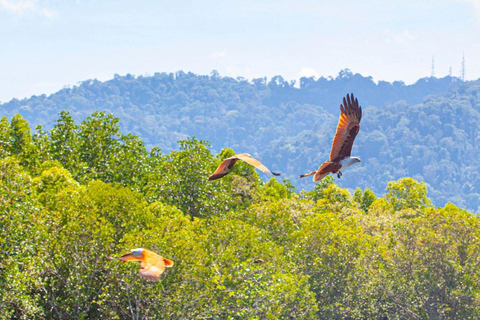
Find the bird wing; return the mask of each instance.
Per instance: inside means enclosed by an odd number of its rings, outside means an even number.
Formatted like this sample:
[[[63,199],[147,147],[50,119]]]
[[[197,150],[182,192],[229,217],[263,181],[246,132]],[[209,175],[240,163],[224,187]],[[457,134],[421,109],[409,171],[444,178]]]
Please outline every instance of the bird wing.
[[[219,179],[226,175],[230,172],[233,167],[233,166],[237,160],[238,159],[234,157],[236,156],[225,159],[222,162],[216,170],[208,179],[210,181],[214,180]]]
[[[259,161],[255,159],[250,155],[245,153],[241,153],[243,154],[237,154],[235,157],[238,159],[242,160],[251,165],[255,167],[263,172],[267,174],[272,174],[279,177],[280,173],[271,172],[270,170]]]
[[[139,274],[141,277],[151,281],[158,281],[161,274],[165,271],[165,267],[170,267],[174,265],[173,261],[166,259],[159,255],[149,250],[144,250],[144,259],[141,264]]]
[[[330,161],[337,162],[346,157],[350,156],[354,140],[360,129],[360,122],[362,115],[362,110],[358,103],[358,100],[351,94],[343,98],[343,103],[340,107],[341,113],[332,145],[330,156]]]
[[[112,260],[116,260],[125,261],[123,262],[131,261],[140,260],[139,258],[134,256],[131,251],[127,253],[118,258],[114,258],[110,257],[108,258]]]

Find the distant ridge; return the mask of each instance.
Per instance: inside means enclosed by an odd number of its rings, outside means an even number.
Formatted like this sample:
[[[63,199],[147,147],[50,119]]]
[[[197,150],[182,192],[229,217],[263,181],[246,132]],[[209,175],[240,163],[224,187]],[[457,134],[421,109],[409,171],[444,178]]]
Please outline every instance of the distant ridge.
[[[46,129],[51,128],[61,110],[68,110],[78,122],[96,111],[106,110],[119,118],[122,131],[141,136],[148,146],[159,146],[165,151],[178,147],[176,141],[194,135],[198,138],[211,141],[215,152],[224,147],[231,147],[237,152],[247,152],[260,159],[272,170],[291,173],[287,176],[297,187],[313,188],[311,181],[300,182],[295,176],[316,165],[327,156],[338,115],[339,100],[347,93],[353,92],[365,110],[364,121],[354,149],[364,162],[347,173],[350,177],[338,181],[339,185],[350,188],[373,186],[375,192],[383,192],[387,182],[407,175],[428,183],[430,195],[436,205],[442,205],[451,198],[458,205],[478,212],[480,204],[480,173],[479,110],[479,81],[463,82],[453,77],[419,79],[415,84],[407,85],[398,81],[391,83],[383,81],[376,83],[371,79],[344,69],[334,78],[302,78],[298,84],[287,81],[278,75],[266,81],[263,77],[249,81],[239,78],[222,77],[215,72],[210,75],[198,75],[181,71],[174,73],[156,73],[152,76],[117,76],[107,81],[88,80],[72,88],[65,88],[49,96],[42,95],[20,100],[15,99],[0,105],[1,115],[10,118],[19,112],[33,127],[40,124]]]

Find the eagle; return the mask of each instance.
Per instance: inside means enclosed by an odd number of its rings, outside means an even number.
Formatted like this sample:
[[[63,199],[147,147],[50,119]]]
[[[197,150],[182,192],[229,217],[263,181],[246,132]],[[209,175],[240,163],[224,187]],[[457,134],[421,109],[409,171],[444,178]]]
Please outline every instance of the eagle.
[[[351,166],[356,163],[362,161],[357,157],[351,157],[351,151],[354,140],[360,129],[360,123],[362,115],[362,110],[353,94],[347,95],[343,99],[343,104],[340,105],[340,109],[341,113],[333,142],[329,160],[324,162],[317,170],[301,175],[300,178],[302,178],[314,174],[313,181],[319,181],[330,173],[335,174],[336,172],[339,179],[342,175],[341,170]]]
[[[174,264],[174,262],[159,255],[152,251],[146,249],[140,248],[136,248],[118,258],[107,257],[111,260],[130,261],[141,261],[139,275],[143,278],[150,281],[158,281],[160,275],[164,272],[166,267],[172,267]]]
[[[238,160],[242,160],[258,169],[267,174],[272,174],[276,176],[280,176],[280,173],[271,172],[270,170],[259,161],[255,159],[250,155],[246,153],[240,153],[242,154],[237,154],[224,160],[223,161],[212,175],[207,179],[210,181],[219,179],[226,175],[230,172],[234,165]]]

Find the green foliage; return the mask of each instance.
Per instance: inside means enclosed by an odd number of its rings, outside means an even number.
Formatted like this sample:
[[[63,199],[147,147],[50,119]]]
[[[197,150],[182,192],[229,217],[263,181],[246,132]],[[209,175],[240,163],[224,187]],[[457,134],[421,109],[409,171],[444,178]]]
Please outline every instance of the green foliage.
[[[364,212],[368,213],[368,209],[371,205],[376,199],[374,192],[367,188],[362,193],[361,189],[357,188],[355,191],[353,198],[355,202],[357,202],[361,207]]]
[[[353,206],[352,198],[347,189],[343,189],[332,183],[325,188],[321,190],[319,194],[314,196],[319,197],[316,203],[314,210],[320,212],[331,212],[340,213]]]
[[[107,158],[95,158],[102,153],[87,141],[73,140],[70,133],[83,129],[89,131],[83,138],[94,140],[94,128],[79,124],[83,119],[106,128],[112,124],[97,122],[101,118],[110,123],[107,114],[112,113],[119,118],[122,131],[141,137],[147,149],[158,146],[166,152],[179,149],[177,142],[193,135],[211,142],[215,153],[227,147],[259,157],[268,168],[282,173],[282,178],[290,179],[297,188],[312,189],[311,179],[299,179],[298,174],[313,170],[327,159],[338,119],[340,99],[348,92],[353,92],[363,107],[362,127],[353,147],[353,155],[358,155],[364,161],[346,170],[344,177],[336,182],[340,187],[353,190],[369,188],[377,194],[382,194],[387,183],[407,176],[427,183],[430,197],[435,205],[442,206],[449,201],[475,212],[480,209],[480,150],[478,141],[480,116],[479,80],[463,82],[451,77],[419,79],[415,84],[407,85],[400,81],[375,83],[371,77],[366,77],[346,69],[341,71],[337,77],[316,79],[304,77],[296,84],[277,76],[250,80],[222,77],[215,72],[208,76],[182,72],[170,73],[157,73],[151,76],[117,75],[110,81],[88,80],[72,88],[65,88],[50,96],[42,95],[20,100],[15,99],[1,105],[2,114],[10,120],[19,112],[30,124],[43,124],[44,130],[56,127],[54,155],[78,181],[89,178],[128,184],[140,171],[121,177],[115,176],[117,165],[128,164],[144,166],[133,161],[125,161],[113,153]],[[104,147],[112,143],[112,138],[123,144],[122,138],[110,130],[111,136]],[[93,120],[91,115],[99,110],[107,111],[98,120]],[[66,163],[62,154],[69,154],[70,163]],[[84,160],[97,166],[88,168]],[[81,150],[80,144],[90,149]]]
[[[400,318],[439,319],[476,319],[480,314],[478,303],[479,291],[477,286],[473,284],[479,280],[480,273],[474,261],[480,252],[479,237],[479,223],[478,218],[448,203],[445,208],[429,208],[424,210],[422,215],[412,218],[404,218],[396,219],[395,223],[388,228],[388,232],[383,233],[384,239],[383,243],[388,244],[384,249],[380,259],[375,261],[375,265],[381,263],[382,268],[377,276],[382,285],[377,288],[376,293],[382,297],[382,308],[386,314],[395,314]]]
[[[404,178],[396,182],[389,182],[387,189],[387,193],[384,198],[388,201],[395,211],[399,211],[403,209],[422,209],[430,205],[430,201],[427,197],[427,188],[425,183],[421,182],[420,183],[411,178]]]
[[[251,166],[239,161],[230,174],[219,180],[210,182],[206,180],[223,159],[235,154],[231,148],[213,156],[207,142],[193,138],[181,141],[179,150],[164,154],[157,148],[147,151],[143,141],[134,135],[123,135],[119,130],[118,120],[102,113],[95,114],[77,127],[68,113],[62,113],[56,126],[48,133],[39,128],[32,136],[27,122],[20,117],[0,121],[0,319],[309,319],[479,319],[480,271],[480,225],[478,217],[451,204],[439,208],[431,206],[425,183],[406,178],[389,183],[384,197],[377,198],[371,189],[357,189],[353,196],[329,177],[316,184],[314,190],[297,193],[288,178],[280,182],[273,178],[265,183]],[[139,263],[108,260],[139,246],[150,249],[175,262],[154,284],[138,277]]]
[[[348,315],[353,309],[359,308],[356,301],[350,298],[358,294],[360,284],[356,280],[363,267],[362,256],[368,253],[369,237],[365,236],[355,220],[350,218],[345,219],[333,213],[315,214],[306,219],[299,230],[293,233],[290,245],[294,243],[292,256],[301,271],[309,277],[311,289],[315,294],[319,311],[317,315],[321,318],[340,318],[344,315]]]
[[[61,111],[55,125],[50,132],[51,141],[50,146],[52,158],[59,161],[69,170],[75,172],[79,171],[79,156],[81,151],[79,143],[78,126],[74,124],[74,121],[71,115],[65,111]]]
[[[42,284],[40,277],[42,271],[41,256],[38,249],[41,243],[43,234],[43,220],[40,214],[40,207],[36,200],[32,187],[32,179],[13,158],[0,159],[0,306],[1,312],[0,319],[8,319],[12,318],[27,319],[42,315],[42,309],[39,303],[39,295],[37,290]]]
[[[284,180],[283,183],[278,182],[276,178],[272,177],[263,187],[259,195],[260,201],[270,199],[270,200],[277,199],[285,199],[290,197],[294,191],[294,187],[291,184],[289,180]]]
[[[158,171],[154,172],[147,178],[148,182],[145,188],[146,197],[150,201],[161,201],[175,206],[192,217],[202,217],[217,216],[228,211],[235,205],[234,200],[227,192],[228,180],[223,180],[211,182],[207,181],[208,176],[214,172],[215,168],[212,154],[208,149],[209,143],[194,138],[178,142],[180,145],[180,151],[172,151],[159,166]]]
[[[82,167],[81,172],[81,176],[85,176],[91,179],[101,179],[107,182],[112,182],[113,170],[112,163],[117,155],[120,143],[119,144],[120,135],[118,122],[118,118],[114,118],[111,114],[106,115],[105,112],[96,112],[82,122],[79,128],[79,149],[82,150],[79,161]]]
[[[3,159],[4,158],[11,155],[12,149],[11,151],[12,146],[11,135],[11,125],[7,118],[4,115],[0,120],[0,155]]]
[[[14,156],[20,160],[21,165],[25,167],[28,170],[33,170],[37,162],[39,155],[36,149],[37,145],[34,142],[34,138],[32,137],[30,127],[27,121],[21,115],[15,115],[9,124],[7,119],[4,116],[1,121],[1,132],[2,136],[0,138],[3,156]]]
[[[316,203],[317,201],[322,199],[325,197],[324,192],[325,189],[334,183],[333,177],[330,174],[323,179],[317,183],[315,185],[313,190],[308,192],[304,192],[305,197],[312,200]]]

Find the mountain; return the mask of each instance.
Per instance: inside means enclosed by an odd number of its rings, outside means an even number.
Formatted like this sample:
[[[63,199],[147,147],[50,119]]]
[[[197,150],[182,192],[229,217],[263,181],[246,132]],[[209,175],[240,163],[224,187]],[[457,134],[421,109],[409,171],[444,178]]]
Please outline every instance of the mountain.
[[[248,80],[241,78],[222,77],[215,71],[209,76],[183,72],[169,73],[157,73],[152,76],[117,76],[108,81],[87,80],[72,88],[66,88],[49,96],[34,96],[28,99],[11,101],[0,105],[1,114],[10,118],[19,112],[33,127],[38,124],[51,129],[61,110],[67,110],[78,123],[97,110],[104,110],[119,118],[122,131],[140,136],[148,147],[158,146],[167,151],[177,148],[176,141],[191,136],[210,141],[216,153],[226,146],[238,152],[247,152],[258,158],[273,171],[279,171],[298,188],[313,189],[314,183],[309,179],[299,179],[298,175],[315,169],[328,157],[338,117],[340,100],[346,93],[353,92],[363,107],[364,114],[352,155],[360,156],[363,162],[345,171],[343,177],[336,182],[342,187],[353,189],[367,187],[378,193],[382,193],[389,181],[409,176],[427,183],[429,194],[435,205],[442,206],[449,201],[473,211],[480,211],[480,132],[478,124],[480,120],[480,81],[462,82],[455,78],[424,78],[411,85],[406,85],[402,82],[374,82],[372,78],[353,73],[347,69],[341,71],[336,78],[301,78],[299,83],[285,81],[281,76]]]

